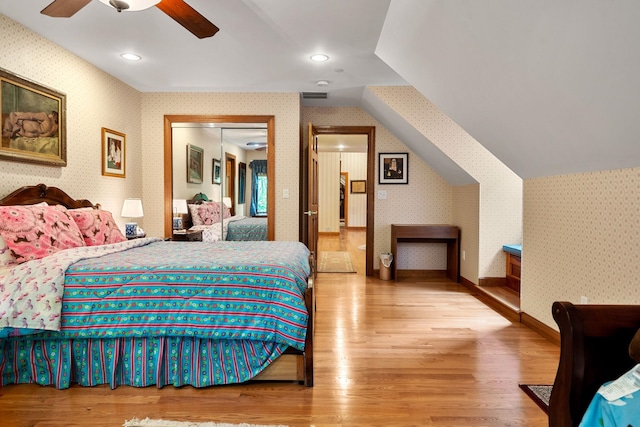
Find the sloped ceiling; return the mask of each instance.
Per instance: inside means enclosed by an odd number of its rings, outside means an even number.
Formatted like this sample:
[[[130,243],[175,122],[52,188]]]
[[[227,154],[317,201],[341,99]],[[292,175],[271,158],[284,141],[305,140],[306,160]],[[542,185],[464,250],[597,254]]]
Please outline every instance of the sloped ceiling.
[[[640,166],[640,122],[637,118],[640,100],[640,2],[613,0],[536,1],[392,0],[376,50],[377,55],[518,175],[525,178]]]

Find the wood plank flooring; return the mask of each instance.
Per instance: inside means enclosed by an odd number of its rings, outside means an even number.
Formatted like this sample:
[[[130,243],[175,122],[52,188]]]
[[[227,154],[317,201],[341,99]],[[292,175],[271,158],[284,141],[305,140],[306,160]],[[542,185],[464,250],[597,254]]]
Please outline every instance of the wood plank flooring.
[[[112,390],[107,387],[57,389],[32,385],[0,387],[0,426],[121,426],[126,419],[147,417],[191,421],[208,421],[299,426],[547,426],[548,422],[545,413],[517,387],[519,383],[552,384],[559,355],[559,348],[520,323],[513,323],[481,303],[460,284],[434,280],[393,282],[364,277],[364,251],[357,250],[358,236],[352,235],[320,240],[320,250],[350,250],[358,269],[358,274],[320,273],[317,280],[317,314],[315,350],[315,387],[309,388],[293,383],[256,383],[196,389],[190,387],[140,388],[122,387]]]

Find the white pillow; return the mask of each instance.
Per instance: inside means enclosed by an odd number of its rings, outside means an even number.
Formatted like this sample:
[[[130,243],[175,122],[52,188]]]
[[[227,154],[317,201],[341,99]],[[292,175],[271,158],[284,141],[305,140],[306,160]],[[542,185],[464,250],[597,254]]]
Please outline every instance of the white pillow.
[[[0,267],[5,266],[12,265],[16,263],[15,257],[13,255],[12,251],[10,250],[3,237],[0,234]]]

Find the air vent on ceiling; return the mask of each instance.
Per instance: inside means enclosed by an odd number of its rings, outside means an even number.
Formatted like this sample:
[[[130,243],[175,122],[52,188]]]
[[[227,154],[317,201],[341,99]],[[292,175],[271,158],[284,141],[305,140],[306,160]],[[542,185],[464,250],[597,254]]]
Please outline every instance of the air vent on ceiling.
[[[302,92],[302,95],[303,99],[327,99],[329,93],[325,92]]]

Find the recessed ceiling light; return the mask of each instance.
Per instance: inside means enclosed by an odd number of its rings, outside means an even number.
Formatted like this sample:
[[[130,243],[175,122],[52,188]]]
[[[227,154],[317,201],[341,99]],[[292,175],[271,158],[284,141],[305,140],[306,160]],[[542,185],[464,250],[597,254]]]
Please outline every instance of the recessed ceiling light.
[[[120,55],[123,58],[132,61],[138,61],[142,59],[141,56],[131,53],[124,53]]]
[[[315,54],[311,56],[310,59],[315,62],[323,62],[328,60],[329,58],[327,55],[323,54]]]
[[[316,83],[317,85],[322,87],[330,85],[328,84],[330,83],[326,80],[318,80]]]

